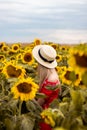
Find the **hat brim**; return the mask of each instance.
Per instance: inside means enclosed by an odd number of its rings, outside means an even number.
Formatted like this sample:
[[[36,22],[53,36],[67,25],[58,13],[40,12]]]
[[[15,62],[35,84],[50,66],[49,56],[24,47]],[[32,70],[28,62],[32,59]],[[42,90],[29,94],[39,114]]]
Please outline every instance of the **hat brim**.
[[[32,51],[33,56],[36,60],[37,62],[44,66],[48,68],[55,68],[57,66],[57,62],[56,59],[51,63],[45,61],[41,59],[38,53],[38,50],[44,45],[37,45],[37,47],[36,45]]]

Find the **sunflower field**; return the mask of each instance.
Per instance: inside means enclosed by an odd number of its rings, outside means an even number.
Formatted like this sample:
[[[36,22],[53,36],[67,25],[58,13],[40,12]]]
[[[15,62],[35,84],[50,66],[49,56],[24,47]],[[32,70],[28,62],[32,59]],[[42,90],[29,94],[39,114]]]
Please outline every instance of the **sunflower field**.
[[[4,42],[0,42],[0,130],[40,130],[39,125],[40,121],[43,121],[48,124],[52,127],[52,130],[87,130],[87,44],[85,43],[81,43],[74,45],[62,45],[50,42],[44,42],[42,43],[40,39],[35,39],[33,42],[25,45],[21,43],[8,44]],[[32,50],[35,46],[40,44],[44,44],[52,46],[56,51],[57,53],[56,59],[58,64],[56,68],[56,70],[59,76],[60,82],[61,92],[58,98],[59,99],[54,100],[47,109],[43,110],[41,106],[37,103],[35,99],[38,98],[45,98],[45,95],[38,92],[39,86],[39,80],[37,71],[37,67],[38,65],[32,55]]]

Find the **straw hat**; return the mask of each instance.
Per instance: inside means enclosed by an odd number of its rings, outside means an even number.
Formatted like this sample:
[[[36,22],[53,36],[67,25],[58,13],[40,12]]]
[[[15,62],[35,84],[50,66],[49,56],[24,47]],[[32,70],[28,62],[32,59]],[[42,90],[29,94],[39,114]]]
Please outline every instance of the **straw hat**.
[[[57,66],[56,57],[56,52],[54,48],[49,45],[37,45],[37,47],[36,45],[32,51],[33,56],[36,60],[37,62],[44,66],[48,68],[55,68]]]

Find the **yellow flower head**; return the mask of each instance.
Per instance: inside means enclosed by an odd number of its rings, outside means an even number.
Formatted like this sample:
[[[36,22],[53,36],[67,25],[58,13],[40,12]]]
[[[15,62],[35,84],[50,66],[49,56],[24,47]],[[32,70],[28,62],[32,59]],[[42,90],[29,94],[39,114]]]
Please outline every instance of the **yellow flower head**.
[[[0,42],[0,49],[4,46],[7,44],[4,42]]]
[[[56,58],[57,62],[63,61],[62,60],[62,55],[57,54]]]
[[[59,46],[60,45],[56,44],[52,43],[51,46],[56,50],[58,50]]]
[[[62,82],[68,85],[70,85],[72,83],[76,85],[76,87],[78,82],[78,85],[80,81],[79,74],[76,74],[73,69],[72,67],[69,67],[65,69],[64,70],[60,75],[60,80],[61,78]]]
[[[0,55],[0,61],[4,61],[5,59],[5,55]]]
[[[55,122],[51,116],[46,116],[44,120],[45,122],[46,123],[53,127],[55,126]]]
[[[20,66],[15,65],[13,61],[13,63],[9,62],[7,63],[6,63],[3,69],[3,73],[5,74],[7,78],[13,78],[11,77],[16,78],[20,78],[24,77],[25,73],[25,69],[24,69]]]
[[[46,123],[53,127],[55,126],[54,113],[51,108],[50,108],[43,110],[43,112],[41,114],[41,116],[45,123]]]
[[[35,98],[36,93],[39,88],[39,87],[36,83],[35,84],[31,78],[26,78],[28,79],[23,78],[21,79],[16,83],[14,85],[11,89],[11,91],[14,95],[14,98],[17,98],[15,99],[20,98],[20,100],[24,101],[31,100],[34,98]]]
[[[23,54],[23,55],[22,59],[23,63],[28,63],[30,66],[34,61],[34,59],[32,55],[32,51],[30,50],[26,52]]]
[[[0,73],[4,72],[3,71],[3,67],[0,67]]]
[[[76,46],[71,48],[70,51],[70,56],[68,62],[68,63],[71,67],[75,69],[76,72],[81,74],[85,72],[86,70],[87,72],[87,44],[81,44]]]
[[[12,47],[12,51],[14,52],[18,52],[20,48],[19,44],[13,44]]]
[[[57,127],[52,130],[67,130],[65,128],[61,127]]]
[[[9,50],[9,46],[8,45],[4,45],[3,47],[2,45],[2,51],[7,53]]]
[[[16,57],[18,61],[19,60],[22,59],[22,54],[20,53],[18,53]]]
[[[34,44],[36,45],[40,45],[41,44],[41,40],[39,39],[34,39]]]

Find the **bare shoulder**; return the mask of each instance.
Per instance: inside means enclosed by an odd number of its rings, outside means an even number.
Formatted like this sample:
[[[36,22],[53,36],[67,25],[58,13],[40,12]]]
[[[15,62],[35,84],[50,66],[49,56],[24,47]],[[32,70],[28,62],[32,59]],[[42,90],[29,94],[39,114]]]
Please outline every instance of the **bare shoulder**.
[[[58,80],[59,80],[58,75],[55,73],[51,74],[50,74],[48,78],[47,77],[48,81],[54,82]]]

